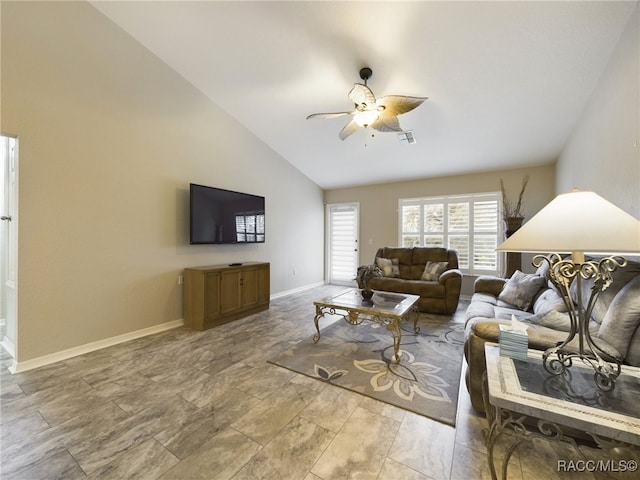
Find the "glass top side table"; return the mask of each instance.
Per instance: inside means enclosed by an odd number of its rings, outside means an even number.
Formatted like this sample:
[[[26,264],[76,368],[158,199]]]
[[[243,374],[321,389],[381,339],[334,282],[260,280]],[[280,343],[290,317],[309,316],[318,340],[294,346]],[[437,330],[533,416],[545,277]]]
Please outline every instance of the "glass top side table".
[[[489,428],[485,433],[490,471],[493,479],[497,478],[493,455],[493,448],[497,439],[508,430],[515,438],[508,448],[502,466],[502,477],[506,478],[507,467],[512,453],[522,443],[538,437],[575,444],[575,439],[565,433],[572,430],[583,432],[604,450],[625,446],[629,447],[640,455],[640,368],[624,366],[613,390],[608,392],[600,391],[593,381],[593,369],[576,362],[563,375],[557,376],[547,373],[542,364],[542,351],[528,350],[528,357],[526,361],[500,356],[498,344],[486,343],[485,348],[487,369],[483,395]]]

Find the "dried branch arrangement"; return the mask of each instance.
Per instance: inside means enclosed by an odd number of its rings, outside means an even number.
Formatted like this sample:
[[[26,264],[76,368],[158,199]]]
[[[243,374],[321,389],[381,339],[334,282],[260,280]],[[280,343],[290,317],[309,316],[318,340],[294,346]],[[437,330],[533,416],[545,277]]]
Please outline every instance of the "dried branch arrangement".
[[[502,194],[503,204],[503,217],[504,219],[516,217],[524,217],[522,210],[524,193],[526,189],[527,185],[529,181],[529,174],[525,174],[523,177],[521,190],[520,191],[517,202],[513,202],[508,199],[505,188],[504,183],[502,179],[500,179],[500,185]]]

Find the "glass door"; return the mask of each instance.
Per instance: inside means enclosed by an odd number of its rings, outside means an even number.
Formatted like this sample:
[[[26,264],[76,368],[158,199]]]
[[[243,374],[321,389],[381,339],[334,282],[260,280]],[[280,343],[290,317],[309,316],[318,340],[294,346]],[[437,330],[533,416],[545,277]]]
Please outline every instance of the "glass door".
[[[0,150],[2,157],[1,177],[0,182],[3,190],[0,196],[0,301],[0,335],[2,346],[15,359],[17,355],[17,240],[18,233],[17,202],[17,159],[17,138],[0,135]]]
[[[359,229],[359,206],[356,202],[351,204],[339,204],[327,205],[327,260],[328,283],[332,284],[353,286],[358,265],[359,255],[358,233]]]

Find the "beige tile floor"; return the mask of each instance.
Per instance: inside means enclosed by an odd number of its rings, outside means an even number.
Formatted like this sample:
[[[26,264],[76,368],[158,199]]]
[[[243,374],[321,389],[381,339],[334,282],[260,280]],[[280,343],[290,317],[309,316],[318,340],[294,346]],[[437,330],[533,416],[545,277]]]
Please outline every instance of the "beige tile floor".
[[[473,413],[462,381],[455,428],[269,364],[266,360],[313,333],[313,301],[344,287],[325,286],[273,300],[270,310],[202,333],[180,328],[118,345],[13,376],[8,372],[9,356],[2,351],[0,441],[2,479],[88,478],[93,479],[292,479],[296,480],[365,479],[489,479],[482,429],[486,427],[485,417]],[[594,478],[590,475],[557,473],[557,459],[578,458],[571,452],[540,442],[517,452],[509,466],[509,479]],[[461,321],[463,305],[454,320]]]

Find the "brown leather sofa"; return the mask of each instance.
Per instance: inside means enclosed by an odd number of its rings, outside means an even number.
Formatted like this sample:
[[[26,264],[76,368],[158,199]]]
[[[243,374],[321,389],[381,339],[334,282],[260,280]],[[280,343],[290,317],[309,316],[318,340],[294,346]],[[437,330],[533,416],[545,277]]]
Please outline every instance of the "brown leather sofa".
[[[453,314],[458,306],[462,282],[462,275],[458,267],[458,259],[456,251],[443,248],[417,247],[409,248],[383,247],[377,250],[374,264],[378,258],[392,260],[397,266],[397,270],[394,275],[376,277],[370,280],[369,285],[370,289],[401,293],[419,295],[418,308],[421,312],[444,314]],[[445,270],[437,275],[434,280],[422,280],[427,262],[439,262]]]
[[[555,287],[548,281],[548,265],[539,268],[536,274],[544,278],[542,286],[531,302],[530,308],[524,310],[499,299],[508,280],[503,278],[484,276],[478,277],[474,284],[474,293],[466,313],[464,354],[466,361],[465,379],[473,408],[479,412],[485,412],[482,395],[482,384],[486,366],[484,347],[486,342],[499,343],[499,324],[510,323],[512,314],[528,326],[528,348],[543,351],[567,339],[569,325],[566,307]],[[594,340],[628,365],[640,366],[640,263],[630,262],[627,266],[612,273],[613,282],[599,297],[593,310],[589,328]],[[583,298],[589,298],[592,281],[583,282]],[[575,287],[571,293],[575,300],[577,293]]]

